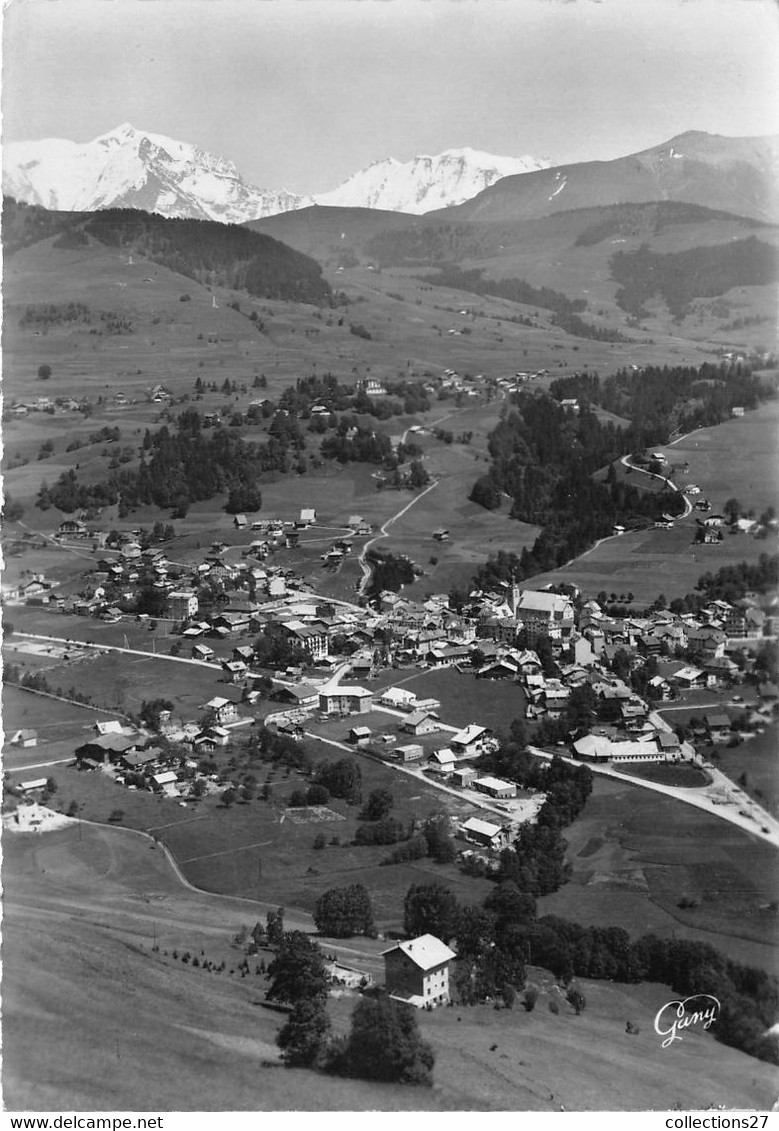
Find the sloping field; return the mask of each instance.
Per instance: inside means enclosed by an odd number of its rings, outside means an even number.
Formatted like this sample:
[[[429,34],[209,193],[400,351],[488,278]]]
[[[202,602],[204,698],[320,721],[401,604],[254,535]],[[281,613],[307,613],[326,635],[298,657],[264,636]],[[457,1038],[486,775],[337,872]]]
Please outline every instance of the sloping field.
[[[662,592],[669,599],[692,592],[700,575],[740,561],[756,561],[761,553],[776,553],[776,538],[757,539],[749,535],[724,533],[722,543],[710,545],[692,545],[696,527],[694,513],[686,519],[679,520],[671,530],[652,529],[610,538],[562,568],[527,579],[528,587],[563,582],[576,585],[593,597],[601,590],[620,593],[632,591],[638,602],[651,602]],[[779,401],[770,401],[741,418],[695,432],[674,444],[661,448],[675,465],[689,462],[689,473],[675,476],[678,484],[696,483],[717,513],[729,498],[736,497],[745,513],[753,510],[756,518],[765,507],[779,503],[779,482],[776,471],[779,448]]]
[[[87,827],[52,834],[5,837],[4,1010],[4,1101],[9,1110],[229,1111],[233,1110],[378,1111],[431,1110],[633,1110],[722,1106],[765,1109],[773,1103],[775,1069],[715,1043],[707,1033],[692,1032],[668,1054],[651,1028],[653,1015],[673,996],[667,987],[583,983],[588,1008],[579,1018],[564,1009],[555,1017],[545,1007],[551,987],[542,971],[533,971],[543,990],[536,1011],[495,1012],[491,1007],[444,1009],[418,1018],[436,1053],[435,1088],[428,1090],[362,1084],[276,1067],[274,1039],[283,1017],[260,1007],[266,983],[252,972],[245,980],[228,971],[241,955],[227,944],[241,923],[252,924],[268,907],[196,893],[180,886],[161,854],[130,832]],[[221,976],[172,960],[172,948],[229,960]],[[335,1032],[344,1030],[354,999],[330,1002]],[[349,962],[363,949],[369,965],[379,944],[350,941]],[[287,912],[286,926],[306,928],[306,919]],[[641,1026],[637,1037],[624,1033],[627,1019]]]
[[[587,924],[623,926],[633,937],[648,932],[704,940],[735,960],[777,972],[777,915],[772,903],[776,896],[776,851],[716,817],[645,789],[597,778],[583,814],[564,831],[573,872],[571,881],[556,893],[539,901],[539,914],[553,914]],[[679,902],[686,896],[694,905],[680,909]]]

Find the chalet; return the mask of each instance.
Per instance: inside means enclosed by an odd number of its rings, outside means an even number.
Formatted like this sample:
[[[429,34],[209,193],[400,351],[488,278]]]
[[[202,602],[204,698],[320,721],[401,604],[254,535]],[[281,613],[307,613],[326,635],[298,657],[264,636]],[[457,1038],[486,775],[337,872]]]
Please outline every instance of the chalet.
[[[479,792],[484,793],[493,798],[507,799],[516,797],[517,791],[517,787],[515,783],[502,780],[488,775],[487,777],[475,779],[472,783],[472,788]]]
[[[509,656],[504,656],[485,665],[477,670],[476,677],[481,679],[485,678],[494,680],[497,679],[516,679],[519,674],[519,669],[515,659]]]
[[[670,683],[679,687],[687,690],[704,688],[710,685],[710,679],[702,669],[689,665],[685,665],[669,678]]]
[[[250,615],[245,612],[223,612],[218,614],[211,619],[212,630],[218,630],[223,629],[227,635],[232,635],[238,634],[249,630],[249,625]]]
[[[448,748],[441,748],[431,754],[428,763],[428,770],[432,772],[446,775],[450,775],[454,770],[456,760],[456,756],[452,750]]]
[[[660,752],[668,759],[678,759],[681,755],[681,746],[680,741],[675,732],[657,731],[653,737]]]
[[[485,741],[490,735],[489,729],[476,724],[471,724],[451,737],[450,744],[452,750],[461,758],[469,758],[478,756],[483,751]]]
[[[191,651],[191,658],[203,661],[212,661],[215,655],[213,649],[203,644],[195,644]]]
[[[223,727],[216,725],[207,728],[197,734],[193,741],[193,746],[196,750],[206,752],[212,751],[220,747],[226,746],[229,742],[229,731]]]
[[[73,538],[83,538],[88,536],[89,532],[83,521],[71,519],[68,519],[61,522],[55,535],[56,539]]]
[[[233,525],[238,529],[244,529],[248,526],[248,521],[246,515],[242,513],[235,513],[233,521]]]
[[[434,540],[441,542],[448,541],[449,537],[449,531],[444,528],[439,528],[433,532],[433,536]]]
[[[121,763],[127,770],[134,771],[138,771],[151,768],[158,765],[163,752],[157,747],[152,747],[142,751],[129,752],[120,759]]]
[[[24,728],[15,731],[10,740],[11,745],[25,748],[37,746],[38,738],[37,731],[33,729]]]
[[[383,705],[397,710],[410,711],[416,706],[416,695],[412,692],[402,688],[390,687],[381,694],[379,702]]]
[[[234,720],[238,717],[238,707],[236,703],[229,699],[217,696],[209,700],[205,705],[206,711],[213,716],[215,723],[220,726],[227,722]]]
[[[290,703],[301,709],[315,709],[319,702],[319,689],[308,683],[284,685],[274,691],[273,698],[278,701]]]
[[[460,826],[459,832],[463,839],[473,844],[497,851],[507,846],[508,842],[508,831],[504,826],[495,824],[473,816]]]
[[[44,791],[46,787],[47,778],[34,779],[23,782],[20,783],[20,788],[24,794]]]
[[[300,512],[299,524],[308,526],[316,523],[316,508],[302,508]]]
[[[229,661],[223,661],[221,666],[226,680],[233,683],[238,683],[245,678],[247,670],[247,666],[245,662],[241,660],[231,660]]]
[[[170,795],[176,794],[177,773],[172,770],[165,770],[151,776],[151,781],[153,789],[157,792],[161,792]]]
[[[400,942],[382,954],[385,964],[385,984],[388,995],[397,1000],[401,1000],[418,1008],[433,1008],[449,1002],[449,967],[456,957],[455,953],[436,937],[426,934],[411,940]]]
[[[372,732],[370,728],[363,726],[358,726],[350,729],[348,737],[350,742],[358,746],[367,743],[372,738]]]
[[[415,736],[436,732],[439,728],[439,721],[438,717],[435,713],[424,710],[420,710],[414,712],[401,722],[400,729]]]
[[[355,686],[336,686],[338,687],[319,690],[319,710],[329,714],[343,714],[366,713],[373,708],[373,694],[367,689]]]
[[[115,763],[128,753],[138,750],[144,741],[138,736],[128,736],[120,734],[107,734],[89,740],[74,750],[76,760],[80,764],[87,760],[97,763]]]
[[[710,741],[716,744],[726,743],[730,739],[732,732],[731,725],[731,721],[728,715],[724,713],[710,713],[705,715],[705,723]]]

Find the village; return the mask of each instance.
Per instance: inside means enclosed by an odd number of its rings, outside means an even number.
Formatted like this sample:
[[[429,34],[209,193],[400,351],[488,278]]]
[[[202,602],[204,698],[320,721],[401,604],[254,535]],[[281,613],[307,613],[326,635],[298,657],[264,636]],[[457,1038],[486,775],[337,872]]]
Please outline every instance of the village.
[[[148,653],[146,644],[129,649],[126,629],[166,626],[163,648],[152,653],[214,671],[217,694],[203,701],[196,717],[184,717],[161,685],[158,709],[144,718],[123,716],[96,722],[93,736],[72,750],[79,768],[107,774],[120,788],[155,791],[187,808],[210,796],[235,796],[240,786],[212,759],[259,725],[297,741],[315,739],[416,776],[468,804],[476,815],[454,821],[458,835],[489,858],[506,846],[522,823],[533,820],[545,799],[541,791],[526,791],[482,768],[505,734],[491,719],[490,688],[497,682],[516,689],[516,717],[523,720],[535,753],[569,757],[615,773],[631,765],[707,764],[705,751],[758,734],[778,712],[779,691],[755,660],[761,644],[776,633],[777,598],[752,594],[735,603],[713,600],[695,614],[669,611],[663,600],[641,615],[615,615],[607,597],[585,600],[572,586],[532,590],[506,581],[490,592],[473,590],[457,611],[446,593],[418,601],[388,589],[358,604],[321,596],[295,571],[271,565],[276,548],[293,545],[308,532],[318,535],[316,509],[305,507],[296,519],[234,517],[232,544],[220,539],[188,563],[175,562],[141,530],[99,537],[84,519],[63,520],[54,538],[63,545],[91,545],[95,564],[78,578],[78,591],[67,594],[37,574],[6,595],[9,611],[16,604],[115,626],[125,645],[87,644],[58,631],[49,617],[47,633],[18,632],[7,643],[14,658],[55,647],[71,659],[104,651]],[[447,704],[403,686],[418,675],[449,669],[483,686],[481,712],[464,726],[447,722]],[[709,800],[718,805],[741,806],[740,814],[774,836],[773,819],[759,809],[748,813],[742,790],[724,788],[722,780],[711,785]],[[354,515],[323,557],[352,555],[373,527],[362,515]],[[663,710],[704,702],[692,724],[671,725]],[[45,794],[47,778],[16,782],[28,800]],[[10,737],[13,745],[34,746],[36,732],[28,728]]]

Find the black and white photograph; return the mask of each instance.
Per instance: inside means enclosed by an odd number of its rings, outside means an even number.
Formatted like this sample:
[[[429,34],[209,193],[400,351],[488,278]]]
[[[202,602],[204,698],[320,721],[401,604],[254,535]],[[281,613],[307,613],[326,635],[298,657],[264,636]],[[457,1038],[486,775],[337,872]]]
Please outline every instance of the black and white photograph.
[[[643,1128],[767,1129],[779,1099],[779,7],[774,0],[6,0],[2,12],[2,1103],[6,1128],[186,1130],[199,1115],[248,1131],[250,1113],[278,1113],[283,1128],[302,1128],[300,1113],[411,1113],[442,1128],[479,1111],[569,1124],[592,1112],[634,1114]]]

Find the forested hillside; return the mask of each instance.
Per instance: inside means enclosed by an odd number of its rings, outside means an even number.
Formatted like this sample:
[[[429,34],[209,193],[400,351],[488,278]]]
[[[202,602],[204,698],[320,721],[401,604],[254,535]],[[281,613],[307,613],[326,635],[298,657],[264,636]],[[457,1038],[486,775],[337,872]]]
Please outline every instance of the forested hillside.
[[[610,260],[612,278],[621,285],[615,297],[618,305],[637,319],[649,315],[644,303],[655,296],[662,298],[678,322],[684,317],[693,299],[721,295],[734,287],[767,285],[776,282],[779,277],[779,255],[776,248],[752,236],[746,239],[712,247],[704,247],[664,254],[653,252],[645,245],[635,251],[618,251]]]
[[[240,226],[207,221],[170,219],[136,210],[107,210],[89,214],[48,212],[41,208],[19,204],[5,198],[3,213],[3,239],[7,250],[14,251],[61,232],[53,247],[67,248],[87,244],[90,237],[105,246],[122,248],[206,285],[223,286],[262,298],[329,305],[333,300],[331,288],[322,276],[321,266],[309,257],[272,238]]]
[[[487,509],[498,509],[506,496],[511,499],[511,517],[543,527],[531,550],[503,555],[497,580],[520,579],[560,566],[612,531],[613,525],[642,526],[666,514],[677,515],[683,507],[682,495],[673,489],[645,492],[616,475],[613,463],[623,455],[666,441],[672,433],[726,420],[735,404],[752,407],[771,394],[746,366],[704,365],[700,369],[659,367],[640,371],[622,370],[602,383],[596,373],[576,375],[551,383],[552,397],[523,391],[512,397],[514,408],[489,435],[491,468],[475,482],[469,498]],[[627,429],[601,422],[592,410],[595,403],[632,421]],[[570,411],[553,398],[578,398],[578,412]],[[608,467],[605,481],[594,477],[596,471]],[[486,584],[486,576],[476,576],[476,584]]]

